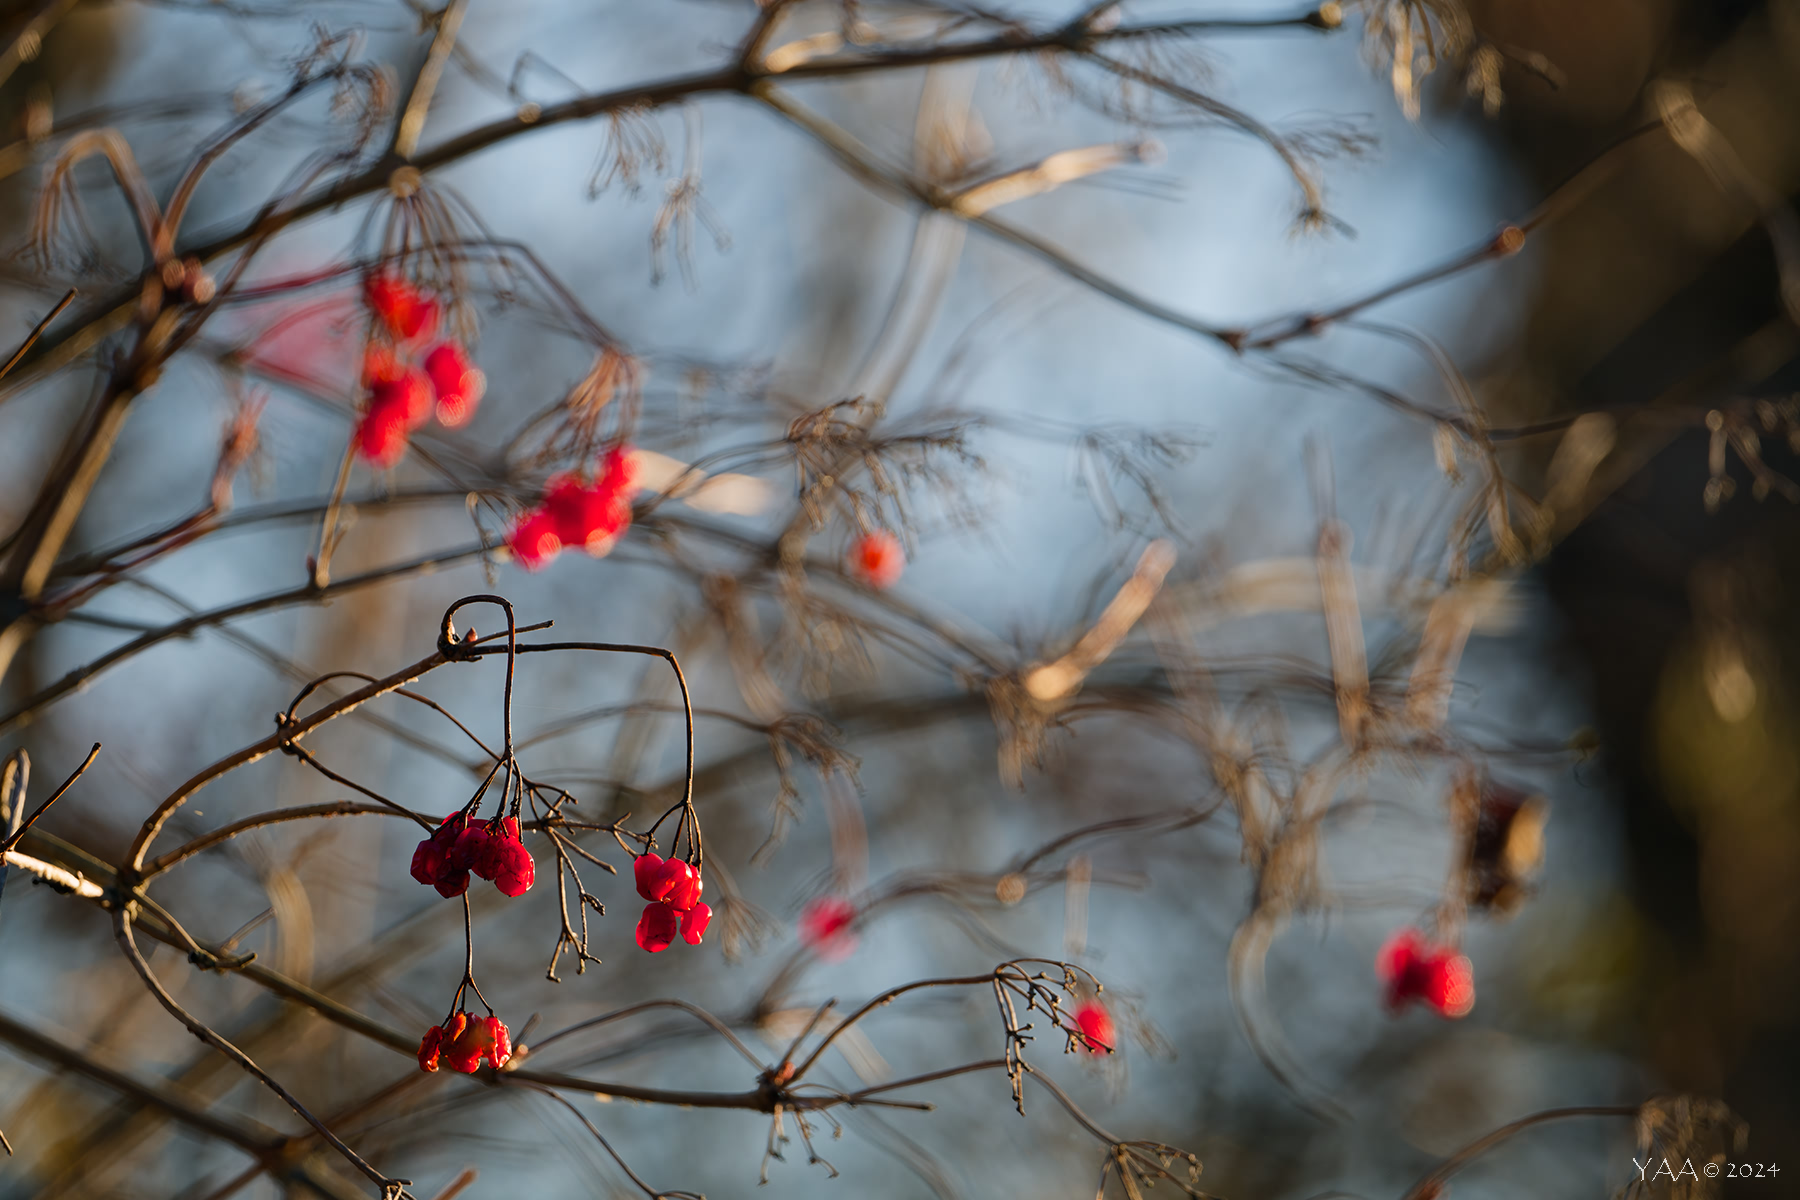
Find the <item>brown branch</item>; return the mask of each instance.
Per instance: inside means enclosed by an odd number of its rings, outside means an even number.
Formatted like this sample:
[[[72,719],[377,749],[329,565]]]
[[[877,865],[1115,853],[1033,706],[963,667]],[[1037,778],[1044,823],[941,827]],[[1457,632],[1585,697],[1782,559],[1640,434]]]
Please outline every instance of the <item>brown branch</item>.
[[[30,332],[13,354],[0,368],[0,378],[7,376],[45,332],[47,328],[67,307],[78,293],[77,289],[71,288],[53,308],[39,322]]]
[[[1641,1106],[1578,1106],[1543,1111],[1509,1123],[1475,1140],[1457,1151],[1441,1165],[1414,1184],[1404,1195],[1403,1200],[1431,1200],[1441,1194],[1444,1182],[1474,1160],[1524,1130],[1540,1124],[1576,1117],[1612,1117],[1635,1118],[1640,1114]]]
[[[380,1188],[385,1200],[398,1200],[409,1180],[392,1179],[382,1174],[335,1134],[289,1091],[239,1048],[188,1012],[162,985],[137,947],[133,933],[132,913],[129,907],[121,907],[114,914],[115,937],[130,963],[158,1002],[200,1040],[226,1056],[258,1080],[285,1103],[361,1173]]]
[[[0,717],[0,733],[31,718],[38,710],[71,693],[108,668],[157,644],[244,616],[269,611],[292,604],[315,603],[368,586],[483,555],[487,547],[478,545],[430,555],[334,581],[322,589],[309,584],[213,609],[151,631],[74,670],[25,700],[18,708]]]
[[[278,1151],[285,1139],[273,1130],[236,1123],[211,1114],[166,1084],[141,1081],[120,1070],[103,1065],[89,1055],[65,1045],[0,1011],[0,1039],[32,1056],[99,1082],[108,1088],[159,1109],[183,1125],[226,1142],[260,1158]]]

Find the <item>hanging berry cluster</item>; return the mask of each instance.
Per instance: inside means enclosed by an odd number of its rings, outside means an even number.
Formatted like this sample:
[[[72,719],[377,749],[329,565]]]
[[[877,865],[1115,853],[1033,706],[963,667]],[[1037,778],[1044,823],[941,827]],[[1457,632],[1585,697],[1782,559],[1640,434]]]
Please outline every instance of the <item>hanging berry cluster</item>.
[[[636,931],[636,941],[641,948],[654,954],[673,944],[677,933],[690,945],[699,945],[712,916],[712,909],[699,899],[704,885],[699,869],[686,861],[674,858],[666,860],[653,853],[646,852],[635,859],[634,874],[637,891],[647,902]]]
[[[1472,964],[1452,947],[1435,944],[1416,928],[1404,927],[1393,934],[1379,951],[1376,962],[1377,972],[1386,989],[1386,1003],[1391,1011],[1397,1011],[1412,1001],[1421,1001],[1445,1017],[1460,1018],[1472,1010],[1475,1000]]]
[[[487,822],[471,821],[466,810],[459,810],[446,816],[436,831],[416,846],[410,872],[419,883],[435,887],[446,899],[463,894],[469,886],[471,873],[493,882],[501,893],[514,898],[529,890],[535,880],[535,864],[529,852],[522,843],[517,816],[497,817]]]
[[[497,1016],[477,1018],[465,1011],[456,1011],[441,1025],[428,1029],[421,1042],[418,1053],[420,1068],[427,1072],[436,1072],[442,1063],[458,1073],[474,1073],[484,1060],[495,1069],[503,1067],[512,1057],[510,1031]]]
[[[619,444],[604,453],[591,480],[571,471],[549,479],[542,502],[520,514],[507,539],[514,560],[530,571],[543,568],[565,548],[582,550],[594,557],[605,557],[630,525],[632,513],[631,501],[637,490],[637,466],[630,449]]]
[[[528,800],[556,859],[558,890],[563,891],[571,829],[610,829],[623,847],[626,839],[619,827],[570,822],[560,807],[575,800],[567,792],[531,781],[517,759],[513,737],[512,702],[518,657],[534,651],[589,650],[653,655],[667,660],[680,687],[686,726],[686,781],[682,796],[644,833],[631,835],[648,848],[656,845],[657,829],[676,817],[669,860],[647,850],[635,858],[634,875],[638,892],[649,902],[637,929],[637,941],[647,952],[665,950],[678,934],[692,945],[700,944],[713,912],[701,899],[703,854],[699,817],[693,802],[694,738],[691,697],[684,674],[673,653],[656,647],[584,642],[521,644],[512,604],[500,596],[480,595],[463,598],[444,613],[438,651],[451,660],[469,662],[505,651],[503,739],[491,769],[466,804],[447,815],[415,849],[409,873],[447,898],[463,896],[466,954],[463,974],[443,1021],[424,1032],[417,1055],[421,1069],[430,1073],[447,1063],[454,1072],[473,1073],[484,1063],[498,1070],[512,1057],[510,1033],[482,994],[474,975],[474,926],[467,895],[471,874],[492,881],[503,894],[516,898],[531,888],[536,874],[533,858],[521,841],[520,817]],[[462,607],[476,603],[492,604],[506,613],[505,641],[456,636],[455,616]],[[586,905],[605,915],[603,906],[582,887],[578,873],[574,885],[584,907],[580,934],[571,927],[564,891],[563,928],[548,974],[555,981],[556,956],[573,945],[583,961],[600,961],[587,953]],[[615,480],[611,498],[629,514],[628,453],[620,447],[608,459],[608,471],[592,489],[604,493],[607,478]],[[476,815],[491,787],[499,789],[499,804],[489,820]],[[470,994],[487,1009],[487,1017],[476,1017],[464,1005]],[[589,852],[574,846],[576,852],[598,863]]]
[[[361,381],[368,396],[353,438],[358,455],[372,465],[386,470],[399,463],[412,433],[436,417],[440,424],[453,429],[468,422],[485,390],[485,375],[473,365],[464,346],[453,339],[441,341],[418,358],[418,353],[437,333],[440,314],[438,301],[410,282],[392,273],[375,273],[365,280],[364,297],[374,332],[364,352]]]

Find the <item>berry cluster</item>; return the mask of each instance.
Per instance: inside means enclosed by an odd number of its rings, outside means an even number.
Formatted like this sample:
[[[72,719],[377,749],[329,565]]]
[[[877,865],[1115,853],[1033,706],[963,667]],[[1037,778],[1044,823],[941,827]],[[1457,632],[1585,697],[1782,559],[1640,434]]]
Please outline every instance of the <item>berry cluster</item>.
[[[442,341],[424,354],[421,365],[411,355],[436,333],[440,315],[437,301],[406,280],[391,274],[374,274],[365,281],[364,300],[385,340],[371,342],[365,350],[361,380],[369,395],[354,436],[357,453],[367,462],[382,469],[393,467],[403,456],[410,434],[435,417],[445,427],[454,428],[468,422],[485,389],[485,375],[473,365],[464,346],[453,340]]]
[[[1376,963],[1377,973],[1386,987],[1386,1003],[1390,1010],[1397,1010],[1414,1000],[1422,1001],[1441,1015],[1454,1018],[1465,1016],[1474,1006],[1475,993],[1471,961],[1451,947],[1434,944],[1417,929],[1406,927],[1395,932],[1378,952]]]
[[[484,1059],[495,1069],[502,1067],[512,1056],[510,1032],[496,1015],[478,1019],[465,1011],[457,1011],[441,1026],[435,1026],[427,1030],[419,1046],[418,1059],[422,1071],[437,1072],[441,1063],[458,1072],[468,1074],[476,1071]]]
[[[871,588],[883,590],[897,584],[906,564],[905,555],[898,538],[885,530],[875,530],[860,535],[851,546],[847,568],[852,576]]]
[[[524,894],[534,883],[536,865],[521,840],[517,818],[509,816],[486,822],[470,822],[466,813],[459,811],[446,816],[438,829],[416,847],[410,872],[418,882],[434,887],[446,898],[462,895],[469,886],[471,872],[494,883],[503,894],[514,897]]]
[[[592,481],[572,472],[549,479],[542,502],[521,514],[510,532],[508,542],[514,560],[529,570],[541,569],[566,548],[580,549],[597,558],[607,555],[631,523],[631,501],[637,489],[637,465],[629,448],[616,445],[603,456]]]
[[[634,876],[637,890],[647,903],[636,930],[636,941],[646,952],[657,953],[673,944],[679,927],[680,936],[691,945],[699,945],[712,916],[712,909],[700,900],[703,884],[700,872],[688,862],[678,859],[665,860],[653,853],[644,853],[634,861]]]

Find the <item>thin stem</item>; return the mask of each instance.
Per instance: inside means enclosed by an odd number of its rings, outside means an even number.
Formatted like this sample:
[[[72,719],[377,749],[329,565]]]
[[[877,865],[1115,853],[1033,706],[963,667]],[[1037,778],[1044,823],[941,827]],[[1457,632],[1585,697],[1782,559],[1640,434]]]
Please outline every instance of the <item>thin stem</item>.
[[[1509,1123],[1475,1140],[1457,1151],[1437,1168],[1422,1178],[1405,1193],[1403,1200],[1426,1200],[1441,1194],[1443,1183],[1471,1162],[1521,1132],[1536,1125],[1577,1117],[1636,1118],[1642,1109],[1638,1106],[1576,1106],[1542,1111]]]
[[[17,827],[0,842],[0,854],[14,849],[27,831],[50,807],[56,803],[85,772],[97,756],[101,748],[101,743],[95,743],[84,760],[68,778]]]
[[[338,513],[348,484],[355,455],[355,444],[353,438],[346,446],[321,524],[320,540],[312,574],[314,588],[323,588],[329,584],[329,564],[338,540]]]
[[[115,936],[127,958],[158,1002],[200,1040],[223,1054],[261,1082],[285,1103],[361,1173],[380,1187],[385,1197],[397,1197],[408,1180],[391,1179],[381,1173],[344,1142],[282,1085],[237,1047],[186,1011],[163,986],[143,957],[133,935],[131,910],[122,906],[115,915]]]
[[[53,308],[40,321],[31,331],[12,355],[0,368],[0,378],[4,378],[21,360],[42,335],[46,329],[67,307],[79,292],[72,287]]]
[[[539,1054],[549,1045],[570,1035],[655,1008],[672,1008],[688,1013],[704,1023],[726,1040],[754,1067],[761,1069],[764,1064],[730,1029],[714,1015],[688,1002],[676,999],[657,999],[636,1004],[581,1021],[531,1044],[530,1048],[533,1054]]]
[[[412,159],[425,126],[428,111],[445,65],[455,45],[459,30],[468,7],[468,0],[450,0],[438,19],[438,28],[397,128],[392,148],[393,154],[401,159]]]

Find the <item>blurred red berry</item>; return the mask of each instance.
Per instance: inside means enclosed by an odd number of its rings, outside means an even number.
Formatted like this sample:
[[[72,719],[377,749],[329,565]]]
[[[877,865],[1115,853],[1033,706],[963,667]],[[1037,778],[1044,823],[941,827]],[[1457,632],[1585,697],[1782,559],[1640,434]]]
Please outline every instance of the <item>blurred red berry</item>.
[[[547,482],[543,503],[521,515],[510,538],[515,559],[528,569],[539,569],[564,548],[579,548],[598,558],[610,552],[631,521],[630,500],[635,491],[635,467],[629,453],[617,447],[603,458],[600,476],[590,483],[574,472],[555,475]]]
[[[369,342],[364,349],[361,370],[362,385],[364,389],[373,389],[377,384],[397,380],[405,373],[406,365],[390,345],[379,342]]]
[[[599,479],[601,486],[611,494],[629,501],[636,494],[638,469],[636,459],[629,447],[619,444],[610,448],[603,457],[599,465]]]
[[[408,341],[428,336],[435,331],[438,320],[437,302],[407,281],[394,274],[384,272],[370,275],[364,282],[365,303],[391,336],[400,341]]]
[[[861,535],[852,546],[848,566],[852,575],[868,586],[877,589],[887,589],[898,581],[905,567],[905,554],[897,538],[886,530],[876,530]]]
[[[848,899],[840,896],[824,896],[811,901],[802,912],[799,924],[800,938],[817,956],[828,961],[838,961],[847,957],[856,949],[857,939],[852,927],[858,912]]]
[[[371,408],[359,419],[354,435],[354,444],[357,455],[371,466],[384,470],[394,467],[403,457],[408,444],[408,432],[402,415],[388,410]]]
[[[464,424],[472,417],[485,390],[486,376],[471,363],[466,351],[460,343],[449,341],[436,346],[424,359],[424,369],[436,394],[436,418],[446,427],[455,428]]]
[[[1433,945],[1417,928],[1405,927],[1395,932],[1379,951],[1376,962],[1377,972],[1386,987],[1386,1004],[1390,1010],[1397,1010],[1414,1000],[1422,1001],[1443,1016],[1454,1018],[1464,1016],[1472,1009],[1475,998],[1471,961],[1450,947]]]
[[[630,452],[622,447],[615,447],[602,458],[597,476],[591,483],[583,482],[577,475],[566,474],[555,477],[547,485],[544,506],[557,520],[559,534],[566,545],[582,548],[595,557],[605,556],[629,526],[631,519],[631,500],[636,490],[636,467]]]
[[[554,519],[542,510],[531,510],[522,515],[509,534],[508,542],[514,561],[527,570],[538,570],[554,559],[563,547]]]
[[[399,415],[409,431],[421,427],[430,420],[433,409],[433,399],[430,383],[423,372],[412,366],[403,366],[395,375],[378,379],[371,385],[368,412],[385,411]]]
[[[650,902],[645,908],[636,929],[637,944],[643,949],[652,953],[660,952],[672,944],[677,934],[678,916],[674,910],[662,902]]]
[[[683,938],[689,945],[699,945],[712,917],[712,911],[709,905],[696,901],[691,907],[682,912],[680,919],[680,931]]]
[[[1082,1002],[1075,1010],[1074,1017],[1079,1030],[1079,1043],[1085,1051],[1092,1054],[1112,1053],[1117,1046],[1115,1024],[1110,1014],[1097,998],[1090,998]]]

